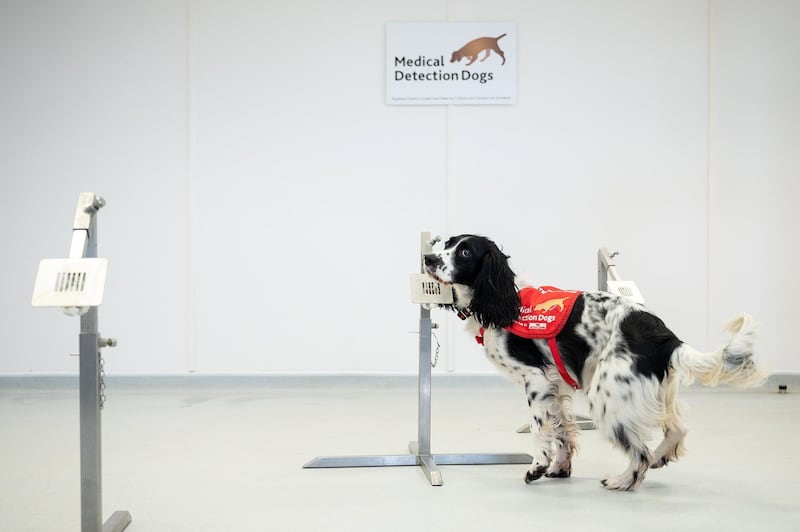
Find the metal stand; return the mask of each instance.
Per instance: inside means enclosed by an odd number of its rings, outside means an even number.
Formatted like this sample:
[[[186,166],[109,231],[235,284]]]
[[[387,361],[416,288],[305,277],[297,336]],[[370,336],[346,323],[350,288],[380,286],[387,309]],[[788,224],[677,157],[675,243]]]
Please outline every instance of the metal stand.
[[[115,511],[106,523],[102,524],[102,463],[101,440],[101,409],[104,398],[101,348],[116,345],[116,340],[100,338],[97,305],[81,306],[85,301],[81,293],[91,281],[91,273],[75,271],[82,259],[95,259],[97,255],[97,211],[105,205],[105,201],[92,193],[82,193],[79,198],[73,229],[72,243],[70,250],[70,261],[62,261],[66,267],[72,266],[71,270],[57,274],[53,297],[69,298],[75,306],[68,309],[70,313],[80,313],[79,356],[80,467],[81,471],[81,532],[121,532],[133,521],[128,511]],[[34,306],[54,306],[52,301],[48,302],[38,301],[35,288]],[[37,286],[40,278],[48,277],[41,266]]]
[[[409,455],[352,456],[348,457],[318,457],[305,464],[303,468],[339,468],[362,467],[420,466],[432,486],[442,486],[443,480],[439,465],[482,465],[505,464],[531,464],[532,456],[525,454],[431,454],[431,349],[433,324],[430,317],[430,309],[422,304],[420,310],[419,364],[418,383],[418,440],[409,444]],[[432,251],[431,233],[422,232],[421,237],[421,251],[423,256]]]

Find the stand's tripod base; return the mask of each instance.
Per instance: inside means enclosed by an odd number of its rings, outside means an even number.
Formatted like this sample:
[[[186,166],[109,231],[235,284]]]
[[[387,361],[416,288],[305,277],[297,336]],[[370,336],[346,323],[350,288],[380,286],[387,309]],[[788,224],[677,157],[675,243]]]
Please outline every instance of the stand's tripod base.
[[[417,466],[421,467],[432,486],[440,486],[444,483],[438,465],[488,465],[511,464],[528,464],[532,463],[532,456],[525,454],[419,454],[418,442],[410,442],[409,447],[410,455],[383,455],[336,457],[318,457],[305,464],[302,468],[334,468]]]
[[[126,511],[115,511],[112,515],[103,525],[102,532],[121,532],[133,521],[130,513]]]

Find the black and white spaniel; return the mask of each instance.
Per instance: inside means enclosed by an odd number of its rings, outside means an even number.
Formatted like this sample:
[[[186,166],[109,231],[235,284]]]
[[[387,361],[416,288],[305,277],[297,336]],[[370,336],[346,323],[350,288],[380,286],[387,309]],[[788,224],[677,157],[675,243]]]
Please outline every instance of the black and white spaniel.
[[[649,468],[659,468],[681,457],[686,429],[680,417],[681,406],[676,396],[680,386],[698,380],[710,387],[722,383],[744,386],[756,386],[764,382],[765,374],[753,361],[754,322],[749,315],[741,315],[727,326],[733,336],[726,346],[714,352],[700,352],[678,339],[659,318],[631,300],[600,291],[577,292],[571,311],[553,341],[526,338],[508,331],[521,313],[520,290],[524,288],[508,265],[507,256],[488,238],[472,235],[460,235],[447,240],[443,251],[424,256],[425,269],[433,278],[454,288],[455,310],[467,318],[472,333],[483,342],[488,357],[499,369],[524,386],[530,408],[532,433],[534,438],[533,462],[524,479],[528,484],[542,477],[569,477],[578,432],[571,406],[575,386],[583,387],[588,398],[592,420],[603,435],[630,457],[630,465],[620,475],[603,478],[602,485],[611,490],[635,490],[640,486]],[[646,440],[654,428],[663,429],[663,439],[653,452],[647,447]]]

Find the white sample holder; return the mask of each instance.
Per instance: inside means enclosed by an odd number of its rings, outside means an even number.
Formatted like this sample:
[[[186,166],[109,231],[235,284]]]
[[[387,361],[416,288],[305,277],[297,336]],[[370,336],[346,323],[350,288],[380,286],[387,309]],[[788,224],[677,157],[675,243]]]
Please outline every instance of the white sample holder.
[[[419,340],[418,402],[418,440],[409,444],[409,454],[336,457],[318,457],[305,464],[303,468],[342,468],[363,467],[420,466],[432,486],[440,486],[444,483],[438,465],[530,464],[533,458],[527,454],[431,454],[431,350],[433,325],[430,315],[430,304],[452,304],[452,290],[429,277],[414,274],[411,279],[412,303],[420,303]],[[422,232],[421,237],[421,255],[420,260],[421,272],[424,256],[432,251],[433,241],[429,232]]]
[[[69,259],[45,259],[40,264],[35,284],[32,302],[33,307],[61,307],[67,314],[80,316],[79,357],[80,466],[81,476],[81,532],[119,532],[125,529],[132,520],[129,511],[116,511],[103,525],[102,518],[102,485],[101,414],[103,391],[101,348],[116,346],[116,340],[100,337],[98,325],[98,306],[102,303],[108,260],[97,258],[97,213],[105,204],[104,199],[92,193],[80,193],[74,221]]]
[[[619,296],[625,297],[641,304],[644,304],[644,299],[638,287],[635,282],[628,280],[623,280],[616,271],[616,265],[613,259],[618,256],[619,252],[615,251],[611,252],[606,248],[600,248],[598,251],[598,290],[607,291]]]

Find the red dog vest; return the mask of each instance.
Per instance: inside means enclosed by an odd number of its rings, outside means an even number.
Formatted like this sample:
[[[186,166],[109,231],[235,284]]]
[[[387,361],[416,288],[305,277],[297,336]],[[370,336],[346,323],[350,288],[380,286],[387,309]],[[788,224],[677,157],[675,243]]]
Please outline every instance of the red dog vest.
[[[519,293],[521,301],[520,314],[511,326],[505,329],[518,336],[533,339],[545,339],[554,337],[560,333],[564,326],[580,291],[567,291],[549,286],[541,287],[525,287]]]
[[[563,290],[550,286],[526,287],[519,292],[521,302],[520,313],[511,326],[504,328],[514,335],[530,339],[546,339],[558,371],[566,383],[576,389],[580,387],[566,371],[556,343],[556,337],[564,327],[575,302],[582,291]],[[482,345],[484,328],[480,329],[480,335],[475,339]]]

